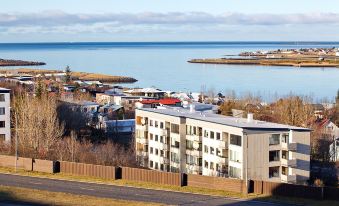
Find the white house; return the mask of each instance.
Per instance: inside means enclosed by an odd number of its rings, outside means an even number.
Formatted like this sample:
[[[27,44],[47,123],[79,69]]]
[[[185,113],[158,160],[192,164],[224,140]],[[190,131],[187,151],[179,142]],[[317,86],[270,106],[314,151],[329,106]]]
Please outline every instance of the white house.
[[[10,122],[10,89],[2,88],[0,88],[0,141],[4,141],[9,142],[11,141]]]

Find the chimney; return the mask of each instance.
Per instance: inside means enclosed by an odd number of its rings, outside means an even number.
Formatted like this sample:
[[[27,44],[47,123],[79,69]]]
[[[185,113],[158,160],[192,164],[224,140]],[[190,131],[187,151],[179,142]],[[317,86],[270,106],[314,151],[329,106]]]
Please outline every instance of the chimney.
[[[248,113],[247,116],[247,122],[249,123],[253,122],[253,113]]]
[[[194,105],[190,104],[190,111],[192,114],[195,110]]]

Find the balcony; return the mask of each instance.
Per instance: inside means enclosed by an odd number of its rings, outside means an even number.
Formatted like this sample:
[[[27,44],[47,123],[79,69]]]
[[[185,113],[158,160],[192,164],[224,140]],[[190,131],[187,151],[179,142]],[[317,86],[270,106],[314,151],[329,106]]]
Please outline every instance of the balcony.
[[[142,125],[138,125],[137,123],[136,128],[136,130],[144,131],[148,131],[148,125],[146,124]]]
[[[288,146],[288,150],[293,151],[297,151],[297,143],[289,143]]]
[[[136,138],[136,141],[141,144],[147,144],[148,143],[148,139],[144,138]]]
[[[281,159],[281,163],[283,166],[290,167],[296,167],[297,165],[297,160],[295,159],[291,159],[289,160],[285,159]]]
[[[296,183],[296,175],[288,175],[287,178],[287,182],[290,183]]]

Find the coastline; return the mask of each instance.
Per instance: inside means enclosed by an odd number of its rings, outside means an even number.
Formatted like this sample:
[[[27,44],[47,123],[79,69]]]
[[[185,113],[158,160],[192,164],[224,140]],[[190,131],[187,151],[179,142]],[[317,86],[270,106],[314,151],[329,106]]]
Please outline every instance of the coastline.
[[[11,66],[37,66],[46,65],[46,63],[44,62],[25,61],[21,60],[2,59],[0,59],[0,67]]]
[[[88,81],[100,81],[104,83],[133,83],[138,81],[137,79],[130,77],[122,76],[118,76],[102,74],[93,73],[81,72],[71,72],[71,77],[79,80]],[[64,73],[64,71],[60,70],[37,69],[24,68],[21,68],[19,69],[0,69],[0,74],[7,76],[26,75],[36,76],[37,75],[46,75],[51,74],[49,75]]]

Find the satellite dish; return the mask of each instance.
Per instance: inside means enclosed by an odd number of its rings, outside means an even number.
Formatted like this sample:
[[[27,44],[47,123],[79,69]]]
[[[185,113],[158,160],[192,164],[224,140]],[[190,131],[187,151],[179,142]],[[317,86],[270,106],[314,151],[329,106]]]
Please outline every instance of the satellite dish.
[[[198,150],[200,145],[199,144],[198,142],[194,142],[193,144],[193,148],[197,150]]]

